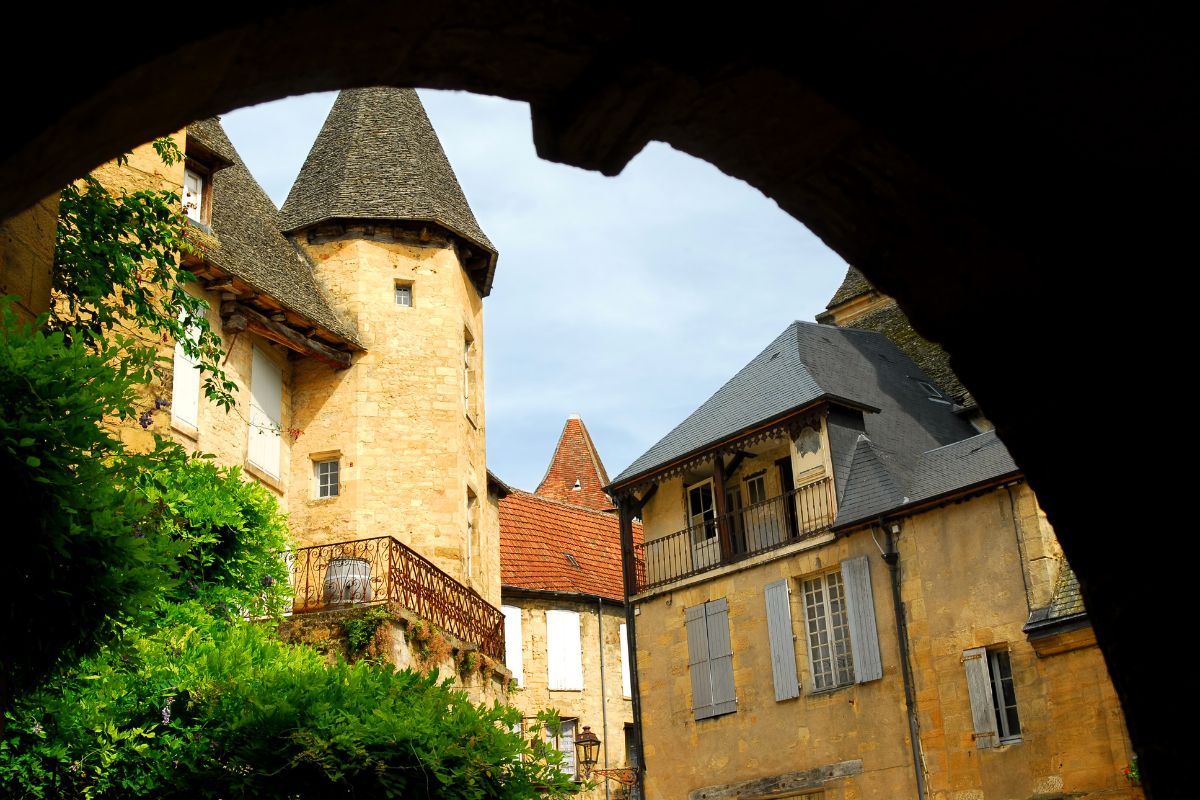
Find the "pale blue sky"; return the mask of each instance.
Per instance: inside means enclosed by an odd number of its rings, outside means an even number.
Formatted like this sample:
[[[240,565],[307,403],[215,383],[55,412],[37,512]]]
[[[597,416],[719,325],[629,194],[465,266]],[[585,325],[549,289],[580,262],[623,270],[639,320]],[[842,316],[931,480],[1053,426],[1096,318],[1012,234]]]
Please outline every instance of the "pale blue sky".
[[[680,422],[795,319],[811,320],[823,308],[845,274],[845,262],[759,191],[659,142],[648,146],[616,179],[541,160],[535,155],[527,104],[463,93],[420,90],[421,97],[477,219],[500,252],[493,292],[484,302],[488,468],[512,485],[532,491],[541,480],[567,415],[580,413],[612,477]],[[335,97],[329,93],[287,99],[223,115],[223,124],[248,166],[278,206],[282,203]]]

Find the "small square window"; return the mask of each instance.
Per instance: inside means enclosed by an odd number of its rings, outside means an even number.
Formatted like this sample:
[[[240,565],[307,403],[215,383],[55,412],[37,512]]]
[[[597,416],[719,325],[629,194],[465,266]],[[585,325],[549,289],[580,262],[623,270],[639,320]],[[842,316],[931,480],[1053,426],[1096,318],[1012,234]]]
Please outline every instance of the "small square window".
[[[413,305],[413,288],[411,283],[395,283],[395,305],[410,307]]]
[[[315,491],[315,497],[320,498],[338,497],[340,490],[340,459],[319,461],[314,463]]]

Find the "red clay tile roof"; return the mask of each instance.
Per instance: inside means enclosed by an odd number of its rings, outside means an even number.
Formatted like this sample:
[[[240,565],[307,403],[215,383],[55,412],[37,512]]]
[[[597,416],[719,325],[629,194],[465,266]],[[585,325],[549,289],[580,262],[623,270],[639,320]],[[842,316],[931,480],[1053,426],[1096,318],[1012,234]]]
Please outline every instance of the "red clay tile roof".
[[[587,594],[617,600],[624,599],[622,579],[618,514],[569,504],[521,491],[515,491],[499,501],[502,585],[506,587]],[[634,523],[634,542],[641,543],[643,539],[641,523]]]
[[[610,481],[589,434],[581,419],[574,414],[565,424],[555,452],[546,474],[534,494],[568,503],[598,509],[612,508],[612,503],[602,489]],[[580,488],[575,488],[577,481]]]

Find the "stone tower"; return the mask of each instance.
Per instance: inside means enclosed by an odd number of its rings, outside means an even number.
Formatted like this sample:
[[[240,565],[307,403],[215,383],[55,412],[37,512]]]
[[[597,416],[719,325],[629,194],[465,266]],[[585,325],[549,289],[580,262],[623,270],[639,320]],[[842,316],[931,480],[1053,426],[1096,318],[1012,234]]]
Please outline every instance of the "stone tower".
[[[293,375],[293,426],[300,431],[291,450],[291,474],[321,480],[322,463],[337,463],[339,496],[292,500],[289,507],[293,530],[303,531],[309,543],[334,542],[392,534],[492,603],[499,605],[498,533],[480,511],[487,494],[482,364],[483,328],[482,299],[489,293],[498,253],[478,225],[415,91],[368,88],[343,91],[338,97],[282,209],[284,233],[311,259],[316,277],[338,312],[357,327],[364,348],[349,370],[333,371],[308,359],[295,364]]]

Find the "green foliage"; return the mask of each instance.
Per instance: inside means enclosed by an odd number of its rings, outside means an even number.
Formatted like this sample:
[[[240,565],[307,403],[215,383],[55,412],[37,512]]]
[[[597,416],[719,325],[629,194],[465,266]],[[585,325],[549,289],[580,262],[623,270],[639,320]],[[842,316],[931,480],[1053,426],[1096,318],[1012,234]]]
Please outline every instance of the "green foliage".
[[[183,462],[176,461],[140,473],[136,486],[151,508],[144,524],[171,545],[176,554],[172,569],[173,585],[166,598],[181,601],[200,597],[211,607],[227,613],[279,616],[290,601],[287,569],[279,554],[291,547],[284,518],[273,496],[259,484],[242,480],[240,468],[215,466],[210,460],[194,458]]]
[[[513,708],[478,706],[437,678],[367,662],[327,665],[312,648],[284,645],[261,625],[213,616],[194,603],[163,604],[163,624],[140,635],[130,634],[79,665],[50,689],[26,697],[11,714],[8,737],[0,746],[0,783],[20,798],[79,797],[233,798],[356,797],[523,798],[567,796],[575,787],[553,764],[554,755],[540,741],[527,743],[511,731],[519,717]]]
[[[110,192],[91,174],[61,191],[52,283],[59,299],[49,319],[53,328],[68,330],[96,349],[106,349],[113,331],[150,337],[155,341],[180,341],[188,355],[200,363],[206,397],[227,409],[234,407],[233,384],[221,369],[222,348],[219,335],[210,328],[205,313],[207,302],[186,292],[186,285],[196,278],[180,265],[180,258],[191,250],[184,237],[186,222],[179,195],[169,191]],[[171,165],[183,158],[172,139],[159,139],[153,145],[165,163]]]
[[[10,298],[0,303],[0,497],[8,516],[5,556],[0,561],[0,584],[5,587],[0,624],[0,667],[17,689],[47,673],[61,657],[84,651],[123,616],[152,604],[164,585],[169,556],[139,525],[149,509],[139,494],[127,490],[140,471],[182,460],[182,450],[159,441],[153,453],[131,455],[104,421],[127,419],[135,415],[136,382],[148,356],[117,360],[117,344],[99,351],[84,346],[67,331],[45,333],[20,323],[9,307]]]
[[[347,638],[347,649],[352,659],[360,656],[367,650],[381,626],[392,619],[391,614],[387,608],[376,607],[362,610],[343,620],[342,626]]]

